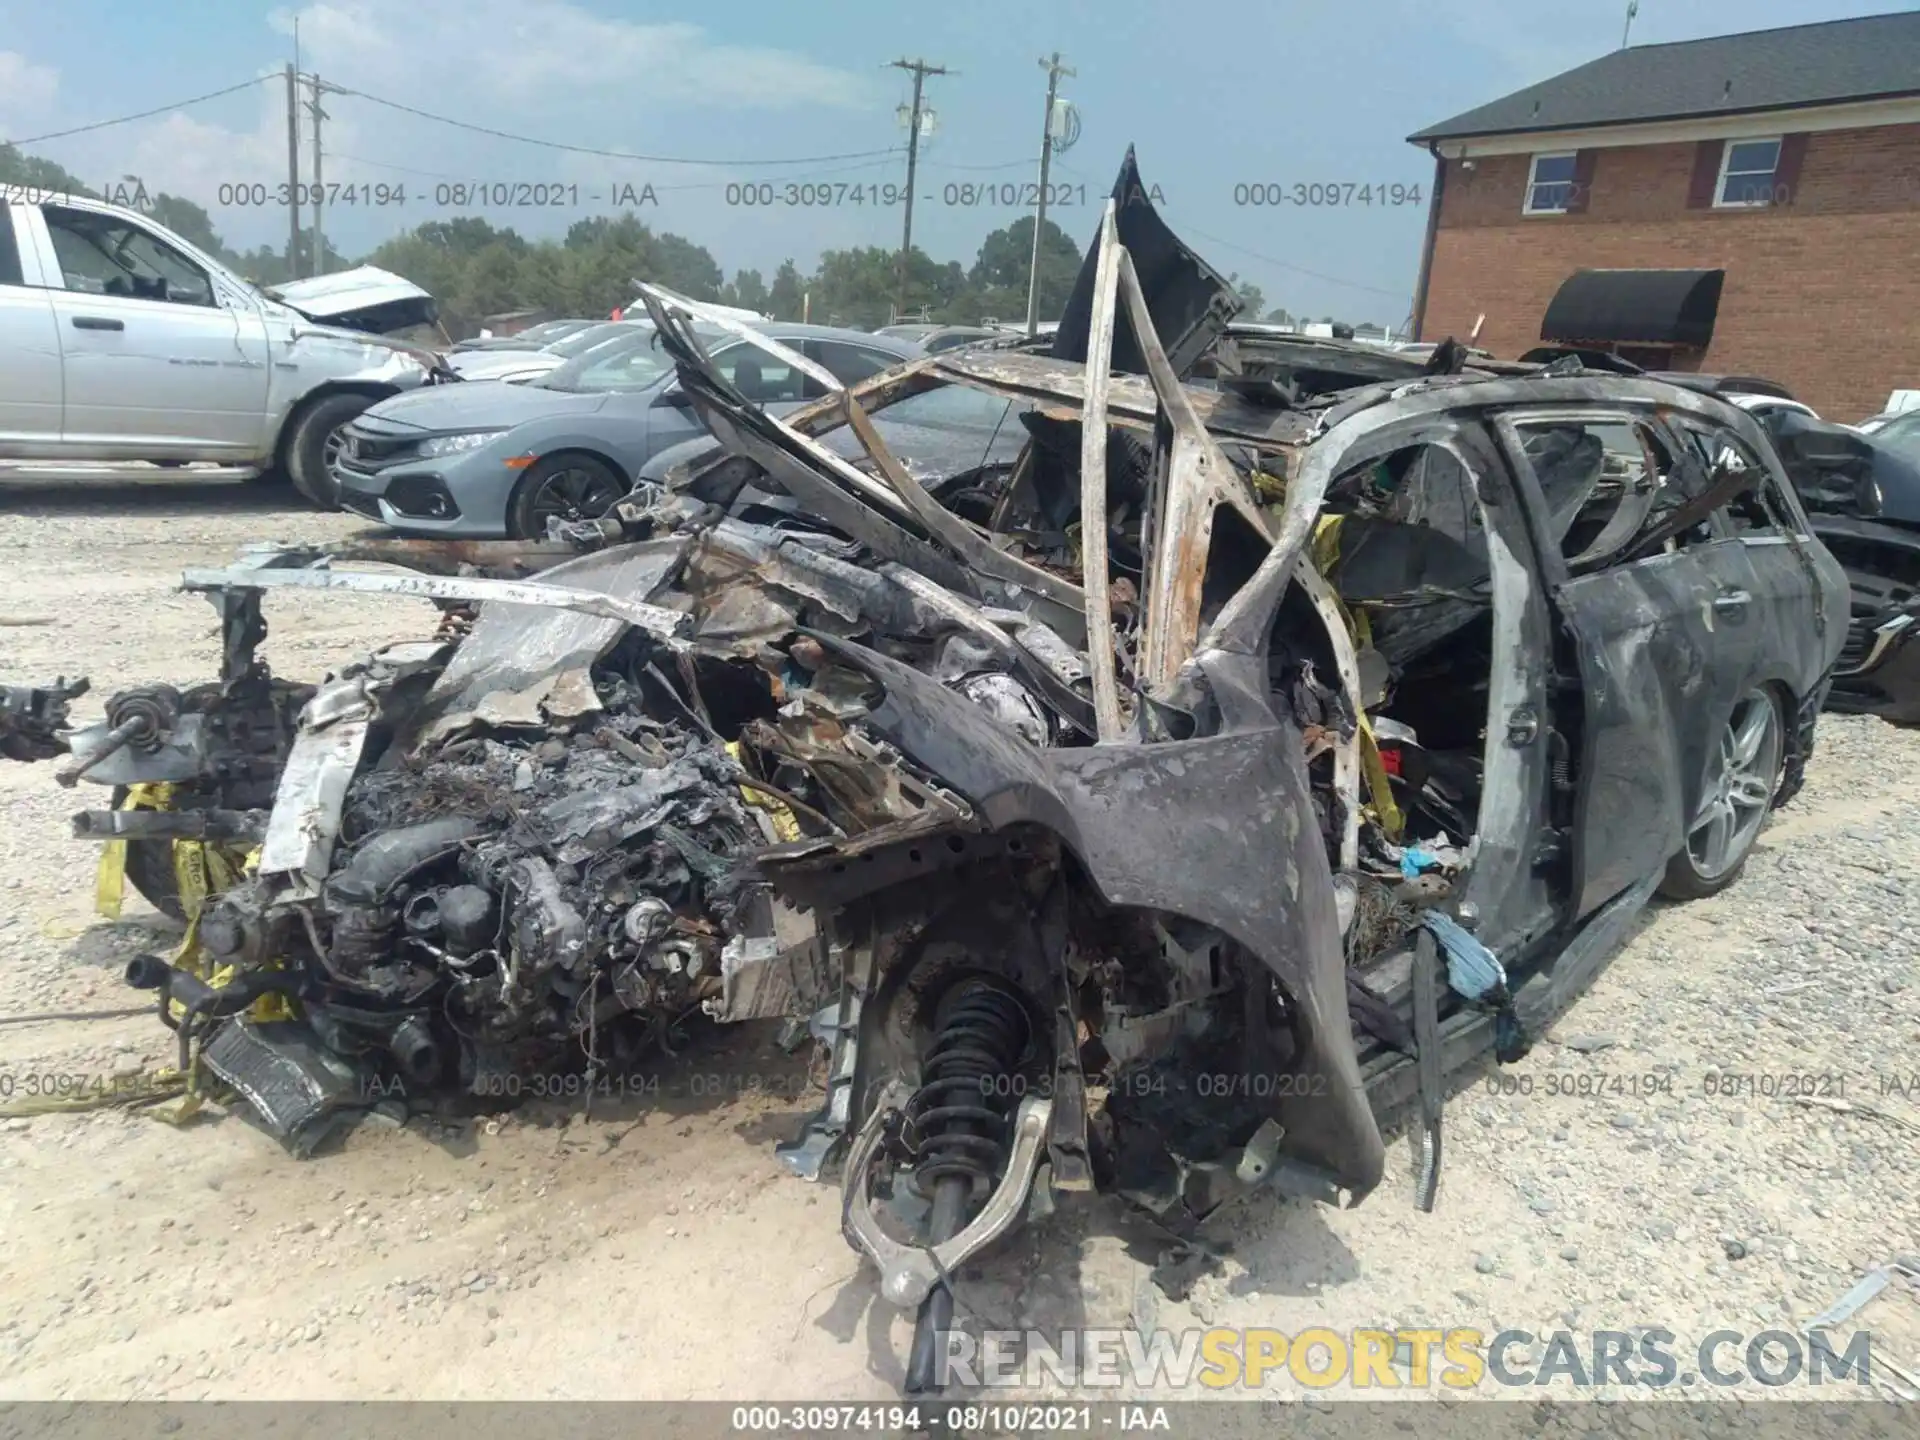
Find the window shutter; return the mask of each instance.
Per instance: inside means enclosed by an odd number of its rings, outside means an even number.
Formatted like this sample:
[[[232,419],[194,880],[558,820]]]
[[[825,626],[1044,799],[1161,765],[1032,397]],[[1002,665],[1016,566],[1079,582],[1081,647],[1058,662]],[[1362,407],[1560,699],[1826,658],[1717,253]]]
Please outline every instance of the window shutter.
[[[1597,153],[1594,149],[1581,149],[1575,155],[1571,188],[1566,209],[1567,213],[1582,213],[1588,210]]]
[[[1787,205],[1795,204],[1802,164],[1809,137],[1806,132],[1786,134],[1782,140],[1775,175],[1776,194],[1780,197],[1777,203]]]
[[[1697,143],[1691,180],[1686,204],[1688,209],[1709,208],[1713,205],[1715,189],[1726,142],[1722,140],[1703,140]]]

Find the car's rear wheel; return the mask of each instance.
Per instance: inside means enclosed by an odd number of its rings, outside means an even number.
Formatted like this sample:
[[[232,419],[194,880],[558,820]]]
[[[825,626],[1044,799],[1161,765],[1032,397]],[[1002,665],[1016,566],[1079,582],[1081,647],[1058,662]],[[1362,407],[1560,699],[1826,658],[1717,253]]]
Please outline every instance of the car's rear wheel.
[[[545,458],[530,468],[516,488],[509,510],[508,524],[513,539],[544,539],[550,518],[572,521],[598,519],[629,492],[626,482],[609,464],[587,455],[563,454]]]
[[[1779,700],[1769,689],[1756,688],[1738,701],[1709,756],[1700,802],[1681,849],[1670,861],[1659,891],[1672,899],[1695,899],[1718,893],[1739,878],[1778,791],[1785,766],[1786,728]]]
[[[300,413],[294,422],[285,451],[287,472],[297,492],[321,509],[333,510],[339,507],[339,488],[332,469],[344,441],[339,431],[373,403],[368,396],[356,394],[336,394],[323,397]]]

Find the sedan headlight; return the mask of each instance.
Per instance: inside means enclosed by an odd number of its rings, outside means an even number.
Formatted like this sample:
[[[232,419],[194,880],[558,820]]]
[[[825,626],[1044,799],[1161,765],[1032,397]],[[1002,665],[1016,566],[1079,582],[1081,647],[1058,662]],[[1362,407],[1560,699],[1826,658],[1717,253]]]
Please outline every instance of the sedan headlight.
[[[505,432],[504,428],[431,437],[421,443],[417,452],[423,457],[440,457],[479,448],[491,442]]]

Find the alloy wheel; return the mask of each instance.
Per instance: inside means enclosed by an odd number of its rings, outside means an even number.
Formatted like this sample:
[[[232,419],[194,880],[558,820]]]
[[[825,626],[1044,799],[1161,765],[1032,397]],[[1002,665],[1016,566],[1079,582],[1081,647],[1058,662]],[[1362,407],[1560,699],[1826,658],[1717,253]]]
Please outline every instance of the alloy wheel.
[[[327,433],[322,445],[322,468],[327,476],[337,478],[340,466],[346,451],[345,422]]]
[[[1738,703],[1720,739],[1708,776],[1701,807],[1687,837],[1688,853],[1701,878],[1710,881],[1726,875],[1744,860],[1768,814],[1781,772],[1783,736],[1777,703],[1765,690],[1753,690]]]
[[[625,493],[618,481],[607,474],[581,467],[566,467],[555,471],[542,479],[530,507],[534,518],[539,522],[539,533],[543,533],[548,520],[576,521],[598,519]]]

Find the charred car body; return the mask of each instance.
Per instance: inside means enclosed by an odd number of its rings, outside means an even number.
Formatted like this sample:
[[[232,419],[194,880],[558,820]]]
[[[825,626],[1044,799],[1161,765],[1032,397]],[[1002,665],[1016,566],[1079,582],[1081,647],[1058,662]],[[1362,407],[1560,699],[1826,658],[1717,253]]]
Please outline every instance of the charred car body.
[[[688,1015],[799,1020],[826,1053],[826,1101],[781,1157],[810,1178],[841,1162],[844,1230],[896,1304],[920,1307],[910,1385],[928,1385],[957,1267],[1019,1223],[1033,1196],[1116,1190],[1178,1232],[1254,1186],[1357,1204],[1382,1178],[1382,1123],[1412,1114],[1423,1204],[1433,1203],[1446,1076],[1491,1051],[1510,1058],[1588,983],[1652,893],[1707,895],[1735,879],[1769,808],[1794,792],[1847,624],[1845,576],[1811,534],[1764,434],[1736,407],[1662,383],[1558,367],[1510,376],[1467,367],[1457,345],[1381,377],[1223,344],[1231,288],[1170,235],[1142,198],[1130,159],[1052,353],[960,349],[912,361],[776,420],[733,391],[690,324],[703,308],[656,290],[647,306],[720,455],[630,497],[606,521],[555,530],[549,546],[414,547],[383,558],[553,565],[531,579],[349,573],[316,552],[263,552],[244,570],[188,576],[237,615],[229,677],[255,676],[255,741],[279,776],[270,811],[212,807],[258,857],[199,917],[196,974],[144,956],[135,972],[204,1063],[297,1147],[364,1100],[368,1074],[467,1088],[537,1052],[602,1066],[643,1052]],[[251,662],[260,595],[282,585],[383,589],[480,607],[465,636],[388,647],[308,692],[279,690]],[[947,385],[1012,399],[1028,438],[1019,460],[918,476],[888,452],[870,416]],[[84,765],[114,740],[164,754],[178,730],[110,720],[76,747]],[[860,464],[816,438],[843,425],[862,439]],[[18,698],[43,732],[62,691]]]

